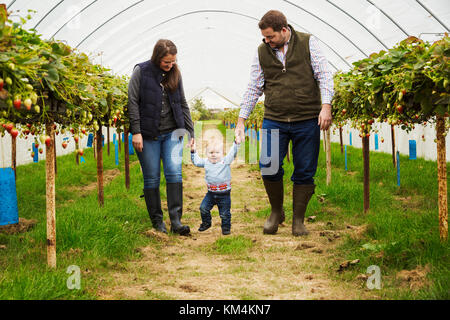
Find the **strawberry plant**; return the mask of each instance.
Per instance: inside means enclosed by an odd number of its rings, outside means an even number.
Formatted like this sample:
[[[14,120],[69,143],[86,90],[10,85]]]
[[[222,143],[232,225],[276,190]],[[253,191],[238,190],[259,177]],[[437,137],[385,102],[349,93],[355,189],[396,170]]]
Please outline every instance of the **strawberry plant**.
[[[450,88],[449,84],[450,72],[450,39],[447,33],[444,38],[432,44],[423,41],[415,37],[409,37],[390,50],[372,54],[369,58],[358,61],[353,64],[354,68],[348,72],[337,72],[334,79],[336,92],[333,101],[333,117],[340,127],[347,122],[359,131],[362,138],[365,158],[365,196],[364,211],[368,210],[369,142],[368,137],[373,130],[372,125],[375,121],[389,123],[392,127],[397,126],[408,132],[417,124],[435,123],[438,155],[439,212],[441,239],[447,239],[448,230],[447,223],[448,217],[447,194],[447,175],[445,153],[445,138],[450,126],[449,118],[450,108]]]

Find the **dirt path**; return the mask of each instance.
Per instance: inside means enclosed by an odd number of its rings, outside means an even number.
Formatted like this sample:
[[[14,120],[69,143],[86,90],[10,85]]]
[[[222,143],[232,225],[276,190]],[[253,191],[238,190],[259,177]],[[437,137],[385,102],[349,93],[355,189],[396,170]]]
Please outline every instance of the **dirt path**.
[[[254,212],[267,207],[268,203],[259,172],[251,169],[249,165],[232,165],[232,235],[222,237],[217,207],[213,209],[213,227],[205,232],[201,233],[197,231],[200,222],[199,207],[205,193],[204,171],[191,165],[186,165],[183,169],[187,177],[184,181],[184,213],[182,221],[191,227],[192,235],[186,238],[158,233],[150,230],[146,233],[151,239],[151,245],[139,249],[141,256],[140,260],[130,261],[122,271],[113,271],[103,276],[105,285],[100,291],[100,299],[204,299],[208,300],[221,299],[279,299],[286,300],[309,299],[359,299],[376,298],[359,282],[338,282],[330,279],[328,275],[329,270],[336,269],[336,260],[333,255],[333,248],[342,238],[342,233],[356,230],[347,228],[339,230],[329,224],[317,222],[307,224],[310,236],[296,238],[291,235],[291,219],[287,219],[276,235],[263,235],[262,227],[266,218],[261,214],[259,218]],[[241,241],[244,245],[224,252],[220,249],[225,244],[239,244]],[[289,200],[292,193],[291,186],[285,192],[285,209],[292,204]],[[169,227],[169,220],[165,210],[165,222]]]

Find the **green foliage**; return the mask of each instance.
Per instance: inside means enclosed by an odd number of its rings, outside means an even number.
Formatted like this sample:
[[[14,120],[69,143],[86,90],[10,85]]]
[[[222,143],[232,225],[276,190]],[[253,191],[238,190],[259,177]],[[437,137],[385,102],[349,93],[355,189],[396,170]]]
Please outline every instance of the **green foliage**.
[[[361,135],[370,133],[372,121],[387,122],[392,125],[400,125],[403,130],[411,130],[415,124],[419,124],[429,121],[434,121],[435,115],[448,116],[450,109],[450,87],[449,83],[450,73],[450,39],[447,34],[442,40],[436,42],[432,45],[414,37],[409,37],[387,52],[382,51],[367,58],[354,63],[354,68],[347,73],[339,72],[335,74],[335,95],[333,101],[333,119],[340,127],[350,120],[352,127],[359,129]]]
[[[259,128],[263,125],[262,124],[264,113],[264,105],[262,102],[258,102],[255,106],[252,112],[247,120],[247,125],[250,125],[254,124],[258,126]],[[237,123],[239,116],[240,109],[239,108],[235,108],[223,112],[220,116],[221,120],[225,122],[233,123]]]
[[[0,125],[9,122],[23,124],[19,128],[22,136],[26,136],[30,131],[36,134],[42,133],[46,122],[56,122],[62,125],[62,129],[72,127],[78,132],[82,129],[89,131],[97,131],[101,125],[115,125],[120,126],[127,123],[125,117],[127,101],[127,78],[113,75],[105,67],[91,63],[89,56],[72,48],[61,42],[53,40],[44,40],[34,31],[28,31],[22,28],[27,19],[23,19],[22,24],[14,23],[6,18],[5,12],[1,11],[0,19]],[[0,134],[4,134],[5,129],[0,126]]]
[[[196,98],[193,102],[191,106],[192,111],[191,116],[194,114],[194,121],[203,120],[210,120],[213,118],[211,113],[209,109],[208,110],[202,98],[200,97],[201,98]]]

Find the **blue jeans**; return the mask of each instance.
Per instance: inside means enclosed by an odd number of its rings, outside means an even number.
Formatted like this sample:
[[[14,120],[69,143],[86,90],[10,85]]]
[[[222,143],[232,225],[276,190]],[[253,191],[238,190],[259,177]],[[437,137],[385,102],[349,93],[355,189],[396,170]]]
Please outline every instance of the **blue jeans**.
[[[260,167],[263,179],[271,181],[278,181],[282,179],[284,174],[283,165],[283,161],[287,153],[289,145],[289,141],[292,140],[292,147],[294,170],[291,179],[296,185],[309,185],[314,184],[314,178],[317,168],[320,145],[320,128],[317,117],[316,119],[294,122],[282,122],[265,119],[263,121],[262,129],[268,130],[266,135],[262,130],[262,146],[260,162]]]
[[[221,228],[222,226],[222,230],[231,230],[231,202],[230,191],[222,192],[214,192],[208,191],[203,200],[201,204],[200,208],[202,223],[207,224],[211,224],[211,214],[210,212],[214,205],[217,205],[219,210],[219,214],[222,221]]]
[[[159,188],[160,184],[160,172],[161,158],[163,165],[164,175],[167,183],[182,183],[182,161],[183,139],[178,138],[175,134],[172,136],[173,132],[159,135],[155,140],[144,139],[142,152],[137,152],[143,173],[144,183],[144,189],[150,189]]]

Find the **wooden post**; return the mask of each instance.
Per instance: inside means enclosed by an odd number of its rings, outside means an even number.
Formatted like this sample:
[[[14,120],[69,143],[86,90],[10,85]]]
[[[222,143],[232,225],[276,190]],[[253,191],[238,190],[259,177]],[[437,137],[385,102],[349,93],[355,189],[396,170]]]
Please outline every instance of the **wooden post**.
[[[17,179],[16,168],[17,158],[16,154],[17,146],[17,139],[16,137],[12,137],[12,141],[11,146],[12,144],[11,153],[11,158],[12,168],[14,171],[16,181]]]
[[[96,158],[97,150],[96,145],[97,146],[96,140],[97,142],[97,134],[95,134],[93,140],[93,146],[95,146],[93,149],[93,154],[95,160]]]
[[[440,237],[441,241],[447,241],[448,237],[448,210],[447,187],[447,176],[446,153],[446,139],[444,135],[445,131],[445,118],[438,115],[436,118],[437,151],[438,179],[438,196],[439,218],[439,225]]]
[[[362,139],[363,149],[364,172],[364,214],[365,212],[366,214],[370,207],[370,185],[369,181],[370,173],[370,161],[369,138],[365,133]]]
[[[395,143],[395,134],[394,125],[391,125],[391,129],[392,145],[392,151],[393,165],[395,169],[397,166],[396,160]]]
[[[109,157],[110,155],[110,128],[108,125],[107,130],[107,153]]]
[[[54,151],[54,158],[55,174],[55,178],[57,175],[57,161],[56,144],[56,134],[54,129],[53,131],[53,135],[52,140],[54,141],[53,145]]]
[[[323,151],[326,152],[326,142],[327,144],[326,137],[326,133],[325,131],[321,131],[323,132]]]
[[[331,183],[331,131],[330,127],[326,132],[325,134],[327,142],[326,143],[326,156],[327,174],[327,185],[330,185]]]
[[[130,175],[129,156],[129,138],[128,140],[129,135],[128,128],[125,127],[124,130],[124,149],[125,165],[125,181],[126,189],[129,190],[130,188]]]
[[[55,154],[54,143],[55,145],[53,123],[49,121],[46,125],[46,134],[50,137],[51,141],[51,146],[46,148],[46,200],[47,222],[47,260],[49,268],[56,268],[56,215],[55,192]]]
[[[79,165],[79,161],[80,161],[79,157],[80,157],[78,152],[79,148],[79,142],[77,142],[75,143],[76,153],[76,164]]]
[[[343,136],[342,127],[339,127],[340,143],[341,150],[341,154],[345,153],[344,152],[343,141]]]
[[[102,127],[101,125],[99,129],[96,133],[96,137],[97,161],[97,182],[98,196],[98,200],[100,207],[104,207],[104,195],[103,174],[103,166],[102,145]]]

